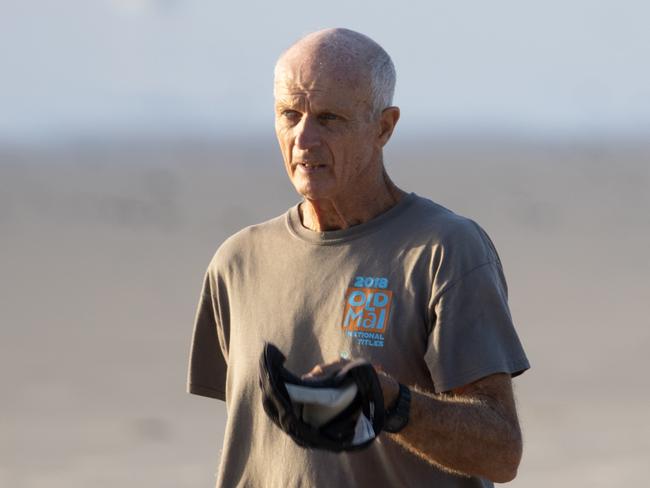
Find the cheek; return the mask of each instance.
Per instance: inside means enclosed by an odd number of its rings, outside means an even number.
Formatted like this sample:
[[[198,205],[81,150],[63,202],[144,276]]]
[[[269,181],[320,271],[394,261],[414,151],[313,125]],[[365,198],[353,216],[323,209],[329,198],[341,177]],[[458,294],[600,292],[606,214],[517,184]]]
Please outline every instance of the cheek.
[[[289,164],[291,160],[291,153],[293,146],[293,138],[290,132],[286,129],[280,129],[276,128],[276,136],[282,154],[285,161],[285,163]]]
[[[359,142],[364,139],[356,138],[349,138],[344,141],[338,146],[338,150],[335,154],[338,164],[336,165],[338,170],[343,174],[355,174],[363,170],[364,167],[371,158],[373,152],[365,145]]]

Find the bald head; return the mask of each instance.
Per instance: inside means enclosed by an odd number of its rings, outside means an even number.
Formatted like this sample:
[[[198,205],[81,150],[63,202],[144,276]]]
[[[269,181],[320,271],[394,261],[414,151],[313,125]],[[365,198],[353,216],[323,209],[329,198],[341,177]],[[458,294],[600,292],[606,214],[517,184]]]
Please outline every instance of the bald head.
[[[396,78],[395,69],[391,59],[384,49],[369,37],[349,29],[335,28],[314,32],[302,38],[285,51],[276,63],[275,74],[277,80],[279,73],[285,74],[288,69],[308,72],[310,76],[327,76],[359,86],[367,86],[369,104],[374,115],[378,115],[384,109],[392,104]]]

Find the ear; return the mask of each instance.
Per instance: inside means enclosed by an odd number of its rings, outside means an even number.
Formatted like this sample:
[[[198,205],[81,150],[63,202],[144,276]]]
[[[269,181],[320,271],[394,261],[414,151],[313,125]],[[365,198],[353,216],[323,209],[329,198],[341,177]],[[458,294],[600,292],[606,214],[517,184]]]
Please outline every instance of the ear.
[[[391,106],[382,111],[379,122],[380,130],[378,141],[381,147],[387,144],[400,117],[400,109],[395,106]]]

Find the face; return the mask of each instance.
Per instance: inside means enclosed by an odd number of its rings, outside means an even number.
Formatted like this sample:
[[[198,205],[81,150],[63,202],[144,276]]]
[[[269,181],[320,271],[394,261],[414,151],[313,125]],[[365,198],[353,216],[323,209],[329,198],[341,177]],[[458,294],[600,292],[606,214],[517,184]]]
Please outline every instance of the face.
[[[277,67],[275,82],[275,129],[289,177],[297,192],[310,200],[347,198],[363,190],[365,181],[377,177],[376,172],[382,170],[380,159],[381,149],[378,138],[380,124],[372,118],[369,92],[364,83],[321,69],[316,69],[289,62]]]

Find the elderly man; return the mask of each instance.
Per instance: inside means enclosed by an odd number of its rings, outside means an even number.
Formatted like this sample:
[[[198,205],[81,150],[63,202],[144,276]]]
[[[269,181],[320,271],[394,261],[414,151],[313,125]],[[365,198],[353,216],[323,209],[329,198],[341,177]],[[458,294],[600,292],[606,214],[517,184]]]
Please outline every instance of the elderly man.
[[[388,178],[381,154],[401,115],[392,102],[395,80],[394,65],[385,51],[368,37],[346,29],[329,29],[308,35],[289,48],[277,62],[274,83],[276,132],[289,178],[303,200],[281,217],[244,229],[224,242],[209,265],[196,318],[187,389],[192,393],[225,400],[229,411],[217,486],[268,487],[479,487],[514,479],[523,448],[510,379],[530,367],[513,326],[507,304],[507,291],[499,257],[489,237],[477,224],[415,194],[402,191]],[[365,358],[377,368],[386,406],[403,405],[392,433],[384,432],[363,451],[337,453],[300,447],[265,415],[258,383],[258,360],[264,341],[274,342],[287,356],[287,368],[316,378],[330,373],[352,358]]]

